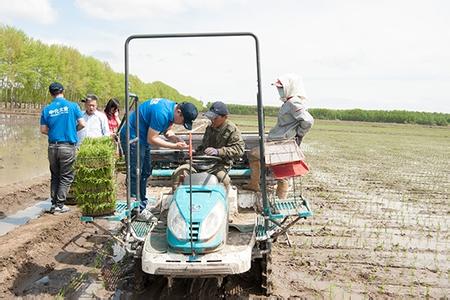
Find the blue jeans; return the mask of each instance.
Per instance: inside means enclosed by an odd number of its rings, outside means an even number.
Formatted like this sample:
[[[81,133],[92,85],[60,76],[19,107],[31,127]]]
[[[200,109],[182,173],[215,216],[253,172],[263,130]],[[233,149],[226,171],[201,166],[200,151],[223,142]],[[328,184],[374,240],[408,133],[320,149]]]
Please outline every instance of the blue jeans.
[[[140,166],[141,172],[139,186],[140,191],[139,195],[140,201],[140,210],[142,211],[147,206],[148,200],[146,196],[146,192],[147,182],[152,172],[151,164],[150,145],[144,145],[141,141],[140,146]],[[137,147],[135,143],[130,146],[130,167],[131,193],[131,197],[136,197],[137,183],[136,185],[137,171]],[[126,159],[127,148],[126,141],[125,138],[121,139],[121,145]]]

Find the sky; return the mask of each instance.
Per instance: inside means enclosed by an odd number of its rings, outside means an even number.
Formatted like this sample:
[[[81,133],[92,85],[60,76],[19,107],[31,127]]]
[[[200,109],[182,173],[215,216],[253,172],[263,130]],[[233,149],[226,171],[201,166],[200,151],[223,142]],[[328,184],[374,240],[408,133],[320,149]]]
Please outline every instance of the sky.
[[[20,29],[33,38],[48,44],[62,44],[76,48],[82,53],[106,62],[117,72],[124,72],[124,44],[127,37],[134,34],[188,33],[205,32],[252,32],[259,38],[263,102],[268,105],[280,105],[276,90],[271,84],[277,77],[286,73],[295,73],[302,76],[310,108],[353,108],[390,110],[394,109],[450,113],[450,1],[442,0],[388,0],[314,0],[112,0],[0,0],[0,23]],[[219,100],[229,103],[256,104],[256,62],[253,39],[240,37],[235,38],[133,40],[130,44],[130,71],[145,82],[162,81],[176,88],[180,93],[192,96],[205,102]]]

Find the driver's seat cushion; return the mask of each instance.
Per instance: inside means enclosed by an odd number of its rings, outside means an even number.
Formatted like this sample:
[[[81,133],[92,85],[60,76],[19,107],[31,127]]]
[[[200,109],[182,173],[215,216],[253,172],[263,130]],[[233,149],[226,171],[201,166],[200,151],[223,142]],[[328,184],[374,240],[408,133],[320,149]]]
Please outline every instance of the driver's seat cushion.
[[[218,178],[214,175],[209,173],[203,172],[201,173],[194,173],[190,175],[185,176],[184,180],[183,181],[183,185],[189,185],[189,177],[191,177],[192,185],[200,185],[204,186],[209,185],[216,185],[219,183]]]

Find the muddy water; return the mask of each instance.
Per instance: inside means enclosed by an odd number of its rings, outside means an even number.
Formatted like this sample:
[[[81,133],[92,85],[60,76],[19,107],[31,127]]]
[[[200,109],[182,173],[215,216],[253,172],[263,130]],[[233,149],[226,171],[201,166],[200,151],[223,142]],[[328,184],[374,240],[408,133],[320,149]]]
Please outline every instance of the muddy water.
[[[26,223],[32,219],[39,217],[44,211],[49,209],[51,205],[50,201],[41,201],[32,206],[25,209],[13,215],[5,217],[0,219],[0,236],[5,234],[10,231]]]
[[[39,116],[28,116],[16,114],[4,114],[0,113],[0,186],[18,182],[49,173],[47,155],[47,137],[43,135],[39,132]]]

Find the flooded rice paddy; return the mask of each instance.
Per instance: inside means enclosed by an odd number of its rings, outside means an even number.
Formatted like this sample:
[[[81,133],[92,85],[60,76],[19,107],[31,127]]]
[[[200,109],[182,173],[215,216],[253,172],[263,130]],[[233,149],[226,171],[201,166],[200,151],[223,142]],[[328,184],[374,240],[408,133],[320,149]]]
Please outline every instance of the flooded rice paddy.
[[[0,113],[0,186],[6,185],[33,178],[34,177],[49,173],[47,155],[47,137],[41,134],[39,130],[39,116],[14,114],[6,114]]]
[[[292,246],[288,246],[284,237],[279,237],[273,248],[273,270],[274,294],[276,298],[337,299],[393,299],[426,298],[446,299],[450,293],[449,277],[450,273],[450,158],[450,128],[318,120],[302,145],[311,172],[302,180],[303,194],[309,200],[314,212],[313,217],[291,228],[289,236]],[[0,237],[0,287],[0,296],[47,299],[61,298],[86,298],[138,299],[142,298],[171,299],[166,282],[160,278],[150,283],[142,294],[133,293],[132,263],[120,248],[110,243],[109,263],[98,263],[110,238],[92,226],[80,223],[76,208],[66,216],[43,216]],[[203,280],[181,281],[175,284],[185,299],[200,298],[200,292],[208,293],[213,291],[214,286]],[[261,299],[263,296],[241,286],[237,295],[220,290],[217,297],[235,299]],[[42,159],[44,172],[47,167],[45,137],[40,137],[36,118],[35,138],[42,140]],[[38,196],[48,196],[43,190]]]
[[[302,295],[331,298],[434,298],[447,297],[450,293],[449,277],[450,273],[450,156],[450,128],[424,126],[322,121],[308,135],[304,149],[312,171],[303,181],[306,196],[310,198],[315,214],[307,223],[290,231],[294,247],[288,247],[282,243],[277,244],[274,260],[288,268],[289,272],[277,272],[279,283],[289,282],[298,290],[303,289]]]

